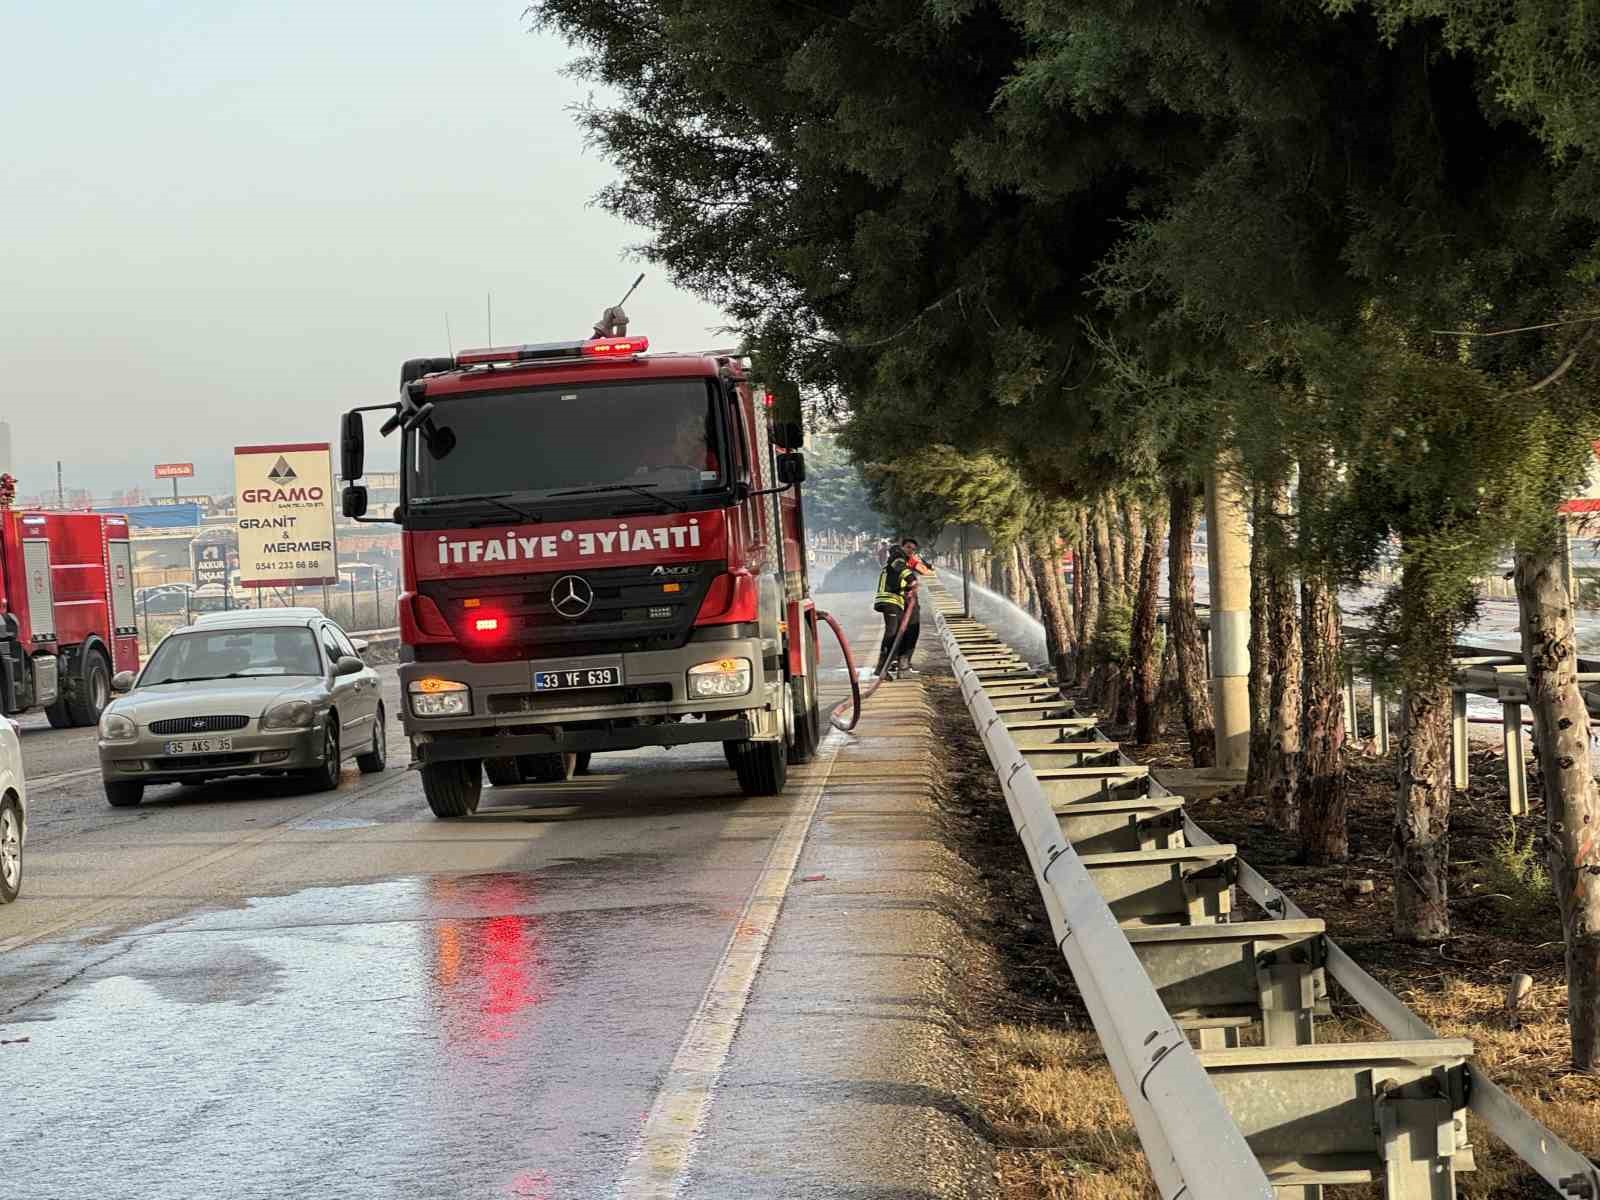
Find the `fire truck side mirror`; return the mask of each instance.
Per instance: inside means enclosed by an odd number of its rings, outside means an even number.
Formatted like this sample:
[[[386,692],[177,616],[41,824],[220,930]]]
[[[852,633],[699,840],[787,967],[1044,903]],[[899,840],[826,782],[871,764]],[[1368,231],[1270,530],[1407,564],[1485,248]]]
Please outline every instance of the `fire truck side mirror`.
[[[346,483],[361,478],[364,473],[364,418],[360,411],[349,411],[343,416],[341,442],[341,473]]]
[[[772,439],[775,444],[786,450],[798,450],[804,445],[804,425],[798,421],[779,421],[772,424]]]
[[[343,489],[341,495],[342,511],[347,518],[358,519],[365,516],[368,508],[368,492],[366,486],[355,484],[348,484]]]
[[[794,451],[777,456],[777,478],[783,485],[793,485],[803,483],[806,477],[806,468],[803,454]]]

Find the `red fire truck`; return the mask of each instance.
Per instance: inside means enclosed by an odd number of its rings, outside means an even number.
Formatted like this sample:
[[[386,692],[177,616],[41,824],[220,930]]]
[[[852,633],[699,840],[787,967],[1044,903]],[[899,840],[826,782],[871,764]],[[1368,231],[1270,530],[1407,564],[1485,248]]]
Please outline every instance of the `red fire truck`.
[[[42,707],[55,727],[95,725],[110,698],[112,674],[139,667],[128,521],[125,517],[83,512],[28,511],[11,508],[15,481],[0,475],[0,713],[15,714]]]
[[[341,455],[346,515],[365,518],[364,449],[363,412],[390,411],[382,433],[400,432],[403,587],[399,609],[403,719],[431,809],[439,817],[461,817],[476,810],[484,773],[494,785],[563,778],[599,751],[720,741],[746,795],[781,792],[788,764],[810,759],[822,734],[816,680],[817,624],[809,589],[798,484],[805,478],[800,424],[771,420],[769,394],[753,384],[743,360],[727,354],[645,354],[647,339],[625,336],[625,326],[585,341],[481,349],[403,364],[399,401],[345,414]]]

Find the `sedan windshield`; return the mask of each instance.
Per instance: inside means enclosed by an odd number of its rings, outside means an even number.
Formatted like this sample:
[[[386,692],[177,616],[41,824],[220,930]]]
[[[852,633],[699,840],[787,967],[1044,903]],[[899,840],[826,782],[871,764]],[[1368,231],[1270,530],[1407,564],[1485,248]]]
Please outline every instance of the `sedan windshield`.
[[[140,686],[202,680],[267,676],[321,676],[323,672],[316,644],[308,627],[268,627],[179,633],[168,637],[155,651],[140,680]]]
[[[571,496],[633,491],[666,507],[677,507],[664,497],[715,491],[723,485],[724,462],[713,382],[701,377],[630,383],[565,384],[523,391],[450,397],[439,400],[432,419],[436,427],[453,435],[444,454],[437,458],[420,437],[410,439],[408,498],[420,505],[493,500],[510,495]]]

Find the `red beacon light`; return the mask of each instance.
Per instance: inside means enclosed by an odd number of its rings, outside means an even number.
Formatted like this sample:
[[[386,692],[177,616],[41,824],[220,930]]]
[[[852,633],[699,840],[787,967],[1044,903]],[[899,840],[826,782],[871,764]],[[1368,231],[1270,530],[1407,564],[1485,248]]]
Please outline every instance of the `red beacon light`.
[[[603,359],[617,359],[636,356],[649,348],[648,338],[643,336],[597,338],[581,341],[517,345],[463,350],[453,359],[458,368],[496,364],[567,363],[577,361]]]

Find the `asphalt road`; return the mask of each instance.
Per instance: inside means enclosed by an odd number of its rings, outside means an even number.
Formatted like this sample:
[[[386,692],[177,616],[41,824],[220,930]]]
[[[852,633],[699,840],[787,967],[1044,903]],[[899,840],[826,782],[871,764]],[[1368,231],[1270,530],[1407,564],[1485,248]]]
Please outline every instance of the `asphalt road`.
[[[0,910],[0,1074],[9,1098],[0,1132],[0,1176],[17,1195],[42,1198],[339,1197],[574,1197],[630,1193],[627,1166],[726,950],[746,934],[752,896],[771,889],[771,861],[804,830],[829,760],[795,770],[782,798],[745,800],[716,745],[596,756],[593,775],[559,785],[487,790],[475,819],[438,823],[427,811],[396,721],[387,772],[361,777],[351,765],[337,791],[304,795],[288,785],[249,781],[152,789],[139,809],[111,810],[101,796],[91,731],[54,731],[30,721],[23,738],[33,814],[22,900]],[[865,598],[823,598],[850,630],[866,635],[875,622]],[[823,680],[830,701],[847,688],[837,654],[825,649]],[[387,711],[399,711],[392,668],[386,669]]]

